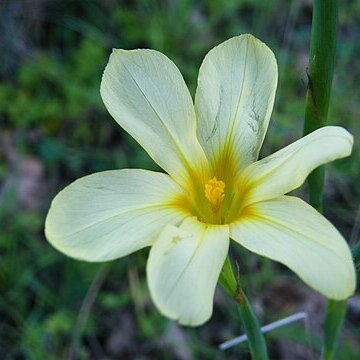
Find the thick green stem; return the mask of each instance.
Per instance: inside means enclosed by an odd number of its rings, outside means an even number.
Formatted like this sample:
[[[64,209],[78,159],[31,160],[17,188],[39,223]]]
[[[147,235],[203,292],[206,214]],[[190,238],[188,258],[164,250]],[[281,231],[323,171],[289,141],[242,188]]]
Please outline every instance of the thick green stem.
[[[336,37],[338,13],[338,0],[314,0],[310,52],[310,62],[309,79],[306,100],[306,107],[304,129],[305,135],[325,125],[327,121],[328,112],[334,68],[336,48]],[[346,312],[347,302],[343,301],[338,302],[333,300],[329,300],[326,315],[324,327],[324,346],[323,353],[326,360],[332,359],[339,334],[340,334]],[[310,204],[321,212],[323,199],[324,167],[316,169],[308,178]]]
[[[304,135],[309,133],[325,125],[327,121],[328,112],[334,68],[336,48],[336,35],[338,11],[338,0],[314,0],[310,50],[310,68],[308,76],[309,78],[306,100],[306,107],[304,129]],[[313,172],[308,178],[310,202],[317,210],[322,211],[322,198],[323,190],[324,170],[322,166]]]
[[[341,301],[329,300],[327,306],[327,311],[326,311],[324,340],[323,349],[323,356],[324,360],[332,360],[334,357],[334,353],[338,337],[339,337],[341,330],[345,317],[347,309],[347,301]]]
[[[359,272],[360,268],[360,241],[358,241],[356,245],[352,248],[352,254],[355,266],[357,271]]]
[[[229,258],[227,257],[219,279],[220,283],[231,297],[233,297],[237,303],[243,326],[248,339],[249,348],[253,360],[268,360],[268,357],[266,343],[263,335],[261,331],[259,323],[250,303],[240,286],[239,282],[235,276]]]

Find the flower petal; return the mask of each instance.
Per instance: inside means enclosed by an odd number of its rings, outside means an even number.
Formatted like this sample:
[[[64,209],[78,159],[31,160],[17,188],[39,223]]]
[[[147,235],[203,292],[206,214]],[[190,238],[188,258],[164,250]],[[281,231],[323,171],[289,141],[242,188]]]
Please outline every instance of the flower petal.
[[[147,274],[149,287],[152,298],[159,310],[167,317],[177,320],[180,324],[194,326],[200,325],[210,318],[212,311],[214,294],[219,275],[228,252],[229,240],[229,230],[228,226],[207,225],[199,222],[193,218],[189,218],[179,227],[167,226],[151,249],[147,266]]]
[[[179,224],[185,216],[170,204],[181,191],[179,187],[168,175],[142,170],[128,170],[106,171],[84,177],[71,184],[58,194],[53,201],[46,219],[45,230],[46,237],[55,248],[69,256],[88,261],[106,261],[121,257],[152,244],[167,224]]]
[[[175,64],[161,53],[153,50],[132,50],[128,51],[114,48],[108,64],[104,72],[101,84],[101,95],[105,105],[112,116],[131,136],[135,138],[138,142],[160,166],[177,180],[181,181],[186,175],[190,168],[198,168],[206,159],[203,151],[196,137],[196,125],[195,114],[192,99],[181,74]]]
[[[242,174],[242,179],[244,188],[248,187],[250,190],[246,199],[247,204],[259,201],[270,199],[289,192],[295,189],[301,185],[312,170],[321,165],[339,158],[345,157],[351,154],[353,142],[353,137],[344,128],[332,126],[328,126],[319,129],[265,158],[250,165]]]
[[[277,199],[254,204],[247,208],[245,216],[239,221],[230,225],[230,234],[233,239],[249,250],[277,261],[285,265],[295,272],[304,282],[327,297],[338,300],[345,299],[352,295],[355,289],[355,271],[349,247],[344,239],[331,223],[309,205],[296,197],[284,196]]]
[[[257,159],[268,125],[273,106],[278,77],[276,60],[271,50],[263,43],[251,35],[247,34],[229,39],[213,49],[207,54],[200,68],[197,91],[195,98],[195,104],[198,120],[198,134],[199,140],[213,166],[219,166],[219,160],[222,166],[228,166],[229,159],[233,158],[237,172]]]

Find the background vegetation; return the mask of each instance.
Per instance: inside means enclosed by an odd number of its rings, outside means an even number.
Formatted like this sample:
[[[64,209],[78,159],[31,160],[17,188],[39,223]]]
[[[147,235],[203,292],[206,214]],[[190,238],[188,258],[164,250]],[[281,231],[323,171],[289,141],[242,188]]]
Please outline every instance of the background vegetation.
[[[304,114],[312,4],[310,0],[283,1],[279,0],[203,0],[199,1],[181,0],[146,1],[98,0],[1,0],[0,7],[0,318],[0,359],[223,359],[248,359],[246,344],[221,353],[219,343],[242,333],[236,308],[220,289],[216,292],[214,315],[203,327],[192,329],[180,327],[160,315],[151,302],[145,280],[146,249],[126,258],[105,264],[90,264],[72,260],[55,251],[46,241],[43,234],[44,219],[51,200],[58,191],[75,179],[96,171],[128,167],[157,168],[144,152],[111,118],[103,106],[99,93],[101,76],[112,48],[153,48],[163,52],[177,64],[194,95],[198,69],[206,52],[215,45],[232,36],[249,32],[266,42],[275,52],[279,66],[279,84],[273,116],[261,155],[266,155],[301,137]],[[340,1],[338,51],[329,119],[331,123],[345,126],[356,138],[352,157],[328,165],[325,194],[325,213],[353,245],[358,240],[360,228],[359,187],[360,108],[359,93],[360,65],[360,1]],[[242,281],[263,324],[298,311],[308,311],[309,321],[304,324],[294,324],[266,335],[273,359],[308,359],[312,354],[318,357],[325,299],[307,287],[286,268],[234,246],[232,253],[239,263]],[[360,352],[360,297],[355,295],[351,302],[337,359],[356,359]],[[306,199],[306,187],[297,192]]]

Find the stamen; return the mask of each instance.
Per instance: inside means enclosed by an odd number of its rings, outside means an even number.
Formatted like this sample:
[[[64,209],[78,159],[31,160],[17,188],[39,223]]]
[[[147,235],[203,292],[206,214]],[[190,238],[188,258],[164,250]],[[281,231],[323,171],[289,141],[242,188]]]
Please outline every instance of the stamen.
[[[225,195],[224,191],[225,187],[225,183],[223,181],[219,180],[218,181],[216,177],[214,177],[206,184],[205,185],[205,196],[209,201],[212,208],[213,212],[218,212],[218,209],[219,210]]]

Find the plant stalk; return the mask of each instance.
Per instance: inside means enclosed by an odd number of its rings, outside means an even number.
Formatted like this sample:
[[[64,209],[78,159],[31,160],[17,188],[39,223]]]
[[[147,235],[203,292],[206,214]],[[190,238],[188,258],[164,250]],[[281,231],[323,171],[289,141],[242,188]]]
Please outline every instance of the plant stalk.
[[[325,321],[324,327],[325,329],[324,335],[323,354],[323,360],[330,360],[334,359],[334,353],[337,341],[340,334],[343,323],[346,315],[347,307],[347,300],[342,301],[328,300]]]
[[[356,245],[352,248],[352,254],[355,266],[357,271],[359,272],[360,268],[360,241],[358,241]]]
[[[336,37],[338,17],[338,0],[314,0],[310,49],[310,69],[308,75],[308,87],[306,97],[306,105],[304,129],[304,135],[309,133],[323,126],[327,123],[327,119],[334,68],[336,49]],[[340,301],[328,300],[327,310],[324,327],[324,338],[323,353],[325,360],[333,360],[335,347],[346,315],[347,301]],[[312,172],[309,176],[308,180],[310,204],[320,212],[322,212],[323,204],[324,167],[320,167]]]
[[[325,125],[327,121],[328,112],[334,68],[336,48],[336,36],[338,12],[338,0],[314,0],[310,48],[310,67],[308,75],[308,87],[306,97],[306,104],[304,130],[305,135]],[[323,188],[324,178],[324,167],[319,167],[310,174],[308,179],[310,202],[318,211],[322,211]]]
[[[238,280],[235,276],[233,270],[229,257],[227,257],[219,279],[220,283],[230,296],[234,298],[238,305],[239,312],[245,332],[247,336],[250,352],[253,360],[267,360],[269,359],[265,340],[257,318],[247,297],[241,288]]]

